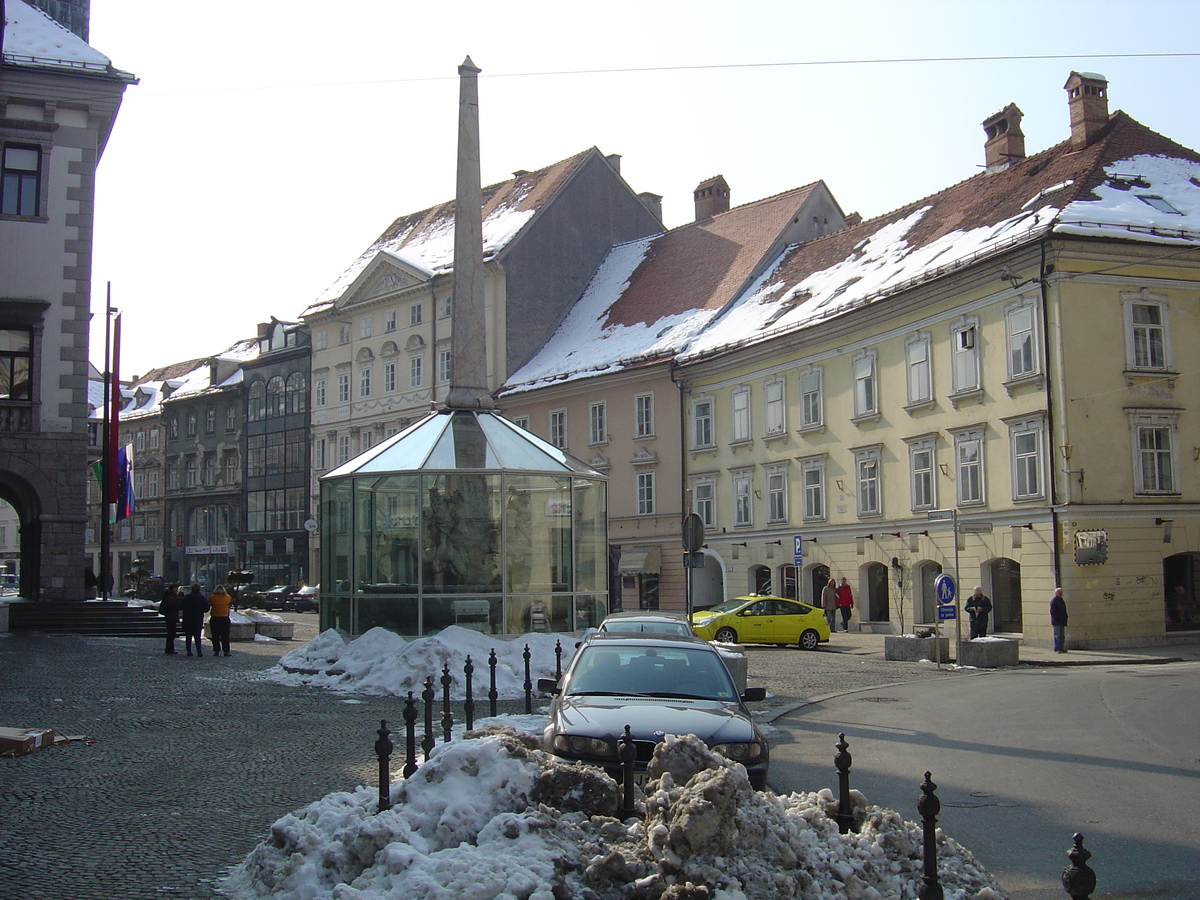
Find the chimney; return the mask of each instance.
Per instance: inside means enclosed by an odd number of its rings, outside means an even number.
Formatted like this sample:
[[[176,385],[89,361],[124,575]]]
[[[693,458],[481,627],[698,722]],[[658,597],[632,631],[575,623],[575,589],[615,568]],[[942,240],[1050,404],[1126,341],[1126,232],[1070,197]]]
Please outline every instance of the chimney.
[[[1107,80],[1103,75],[1092,73],[1083,73],[1072,71],[1064,87],[1068,93],[1071,130],[1071,150],[1083,150],[1097,139],[1109,122]]]
[[[729,210],[730,206],[729,193],[729,187],[722,174],[701,182],[694,191],[695,213],[695,221],[702,221]]]
[[[662,218],[662,196],[651,192],[642,192],[637,195],[643,204],[654,216],[661,224]]]
[[[620,173],[621,169],[621,164],[622,154],[608,154],[606,159],[615,172]]]
[[[1015,162],[1025,158],[1025,139],[1019,125],[1024,115],[1015,104],[1011,103],[981,123],[986,135],[985,148],[985,166],[989,172],[1003,171]]]

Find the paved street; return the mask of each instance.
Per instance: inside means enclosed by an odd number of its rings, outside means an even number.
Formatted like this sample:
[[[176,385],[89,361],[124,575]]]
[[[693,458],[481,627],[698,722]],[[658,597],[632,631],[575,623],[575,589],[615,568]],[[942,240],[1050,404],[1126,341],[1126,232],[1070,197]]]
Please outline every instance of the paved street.
[[[235,643],[232,658],[165,656],[156,640],[0,634],[0,724],[53,727],[58,733],[94,737],[93,744],[75,743],[0,763],[0,899],[212,898],[214,883],[260,841],[274,819],[330,792],[373,783],[378,766],[371,750],[380,717],[401,726],[400,701],[283,687],[260,678],[282,653],[316,634],[315,615],[284,614],[299,625],[294,643]],[[898,714],[898,704],[858,702],[882,690],[889,696],[924,697],[928,691],[984,697],[982,722],[995,722],[993,689],[1016,678],[1070,680],[1075,670],[977,675],[927,664],[883,661],[879,636],[837,635],[831,645],[817,653],[754,647],[749,652],[750,683],[765,684],[773,694],[760,715],[776,718],[774,786],[786,790],[833,786],[832,745],[843,725],[854,745],[856,783],[874,803],[893,804],[868,776],[895,782],[898,810],[917,795],[907,769],[895,773],[874,756],[868,740],[872,729],[892,732],[907,725],[876,724],[879,716]],[[896,748],[911,744],[920,766],[947,771],[951,804],[959,801],[947,760],[924,747],[918,737],[890,743],[885,759],[901,758]],[[1051,846],[1054,878],[1065,862],[1056,840]],[[956,835],[952,806],[942,818],[948,832]],[[1186,767],[1164,761],[1146,773]],[[1129,667],[1170,672],[1175,666]]]

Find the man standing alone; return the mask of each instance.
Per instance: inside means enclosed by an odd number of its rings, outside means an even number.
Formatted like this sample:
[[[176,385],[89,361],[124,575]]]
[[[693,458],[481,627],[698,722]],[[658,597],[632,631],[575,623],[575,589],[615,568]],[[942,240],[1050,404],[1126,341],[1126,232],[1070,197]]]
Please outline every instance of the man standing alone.
[[[1065,633],[1068,617],[1062,587],[1057,587],[1050,602],[1050,617],[1053,631],[1054,653],[1065,653]]]
[[[982,593],[982,586],[976,586],[973,594],[968,600],[964,607],[970,618],[970,639],[982,638],[987,636],[989,617],[992,610],[992,601]]]

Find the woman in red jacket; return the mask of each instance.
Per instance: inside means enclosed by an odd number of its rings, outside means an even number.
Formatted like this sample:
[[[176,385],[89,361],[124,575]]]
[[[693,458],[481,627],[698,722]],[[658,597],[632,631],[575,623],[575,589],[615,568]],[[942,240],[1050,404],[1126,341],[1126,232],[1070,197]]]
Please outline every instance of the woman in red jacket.
[[[836,592],[836,604],[841,613],[843,629],[842,630],[848,633],[849,629],[849,623],[854,605],[854,601],[851,589],[845,577],[842,577],[841,583]]]

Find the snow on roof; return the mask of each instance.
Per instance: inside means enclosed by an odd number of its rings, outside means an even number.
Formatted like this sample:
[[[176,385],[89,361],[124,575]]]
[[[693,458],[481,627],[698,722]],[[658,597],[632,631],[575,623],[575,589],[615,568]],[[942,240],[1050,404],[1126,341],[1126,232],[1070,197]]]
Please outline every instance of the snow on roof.
[[[1067,141],[996,173],[983,173],[894,212],[801,245],[792,245],[781,252],[772,267],[678,356],[680,360],[694,359],[801,329],[933,279],[1020,244],[1054,232],[1177,244],[1200,244],[1200,155],[1149,130],[1122,112],[1113,114],[1105,134],[1084,150],[1072,151]]]
[[[21,0],[7,0],[4,6],[3,62],[8,64],[37,67],[60,68],[126,76],[113,68],[109,58],[95,49],[41,10]]]
[[[430,276],[452,271],[454,246],[454,201],[450,200],[438,206],[398,218],[301,315],[310,315],[331,306],[378,255],[386,255]],[[482,189],[483,245],[485,259],[501,252],[589,155],[600,152],[592,148],[570,158],[534,172],[522,172],[508,180]]]

